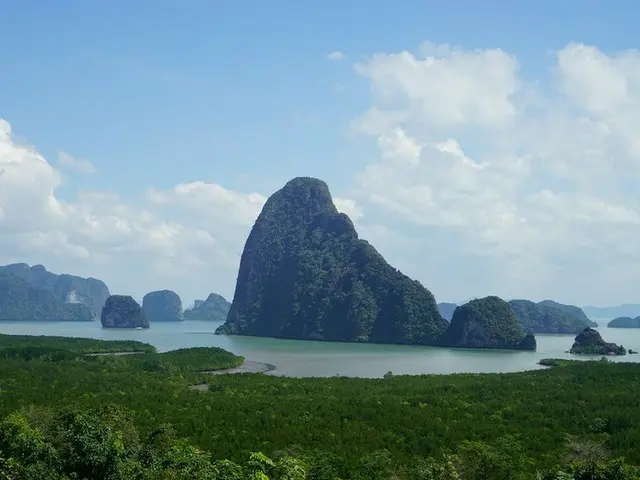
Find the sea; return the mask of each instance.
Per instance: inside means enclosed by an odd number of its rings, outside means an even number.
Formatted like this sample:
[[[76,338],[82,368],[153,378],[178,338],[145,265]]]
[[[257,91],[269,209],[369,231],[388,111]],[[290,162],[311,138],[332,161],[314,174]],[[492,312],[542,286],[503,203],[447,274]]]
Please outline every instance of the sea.
[[[537,364],[541,358],[595,359],[600,357],[575,356],[568,353],[576,335],[537,334],[537,351],[438,348],[434,347],[306,341],[253,337],[214,335],[215,329],[222,323],[209,321],[194,321],[153,323],[149,329],[105,329],[97,322],[0,322],[0,333],[27,335],[49,335],[92,338],[108,340],[136,340],[154,345],[160,352],[189,347],[212,346],[220,347],[242,356],[248,360],[270,364],[276,367],[270,374],[295,377],[324,377],[341,376],[371,378],[378,378],[388,373],[399,374],[506,373],[544,368]],[[594,319],[599,325],[598,329],[605,341],[621,344],[636,351],[640,351],[640,329],[616,329],[605,326],[610,319]],[[640,362],[640,354],[607,358],[617,362]]]

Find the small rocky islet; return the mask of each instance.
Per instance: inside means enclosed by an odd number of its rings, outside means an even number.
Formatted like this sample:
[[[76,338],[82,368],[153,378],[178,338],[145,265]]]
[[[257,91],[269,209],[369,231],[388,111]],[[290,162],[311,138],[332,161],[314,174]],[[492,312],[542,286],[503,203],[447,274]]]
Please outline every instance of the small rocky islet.
[[[179,295],[173,291],[169,290],[160,290],[147,293],[143,298],[142,308],[150,322],[172,322],[184,320],[182,301]]]
[[[626,355],[627,351],[622,345],[606,342],[598,331],[592,328],[588,327],[576,336],[575,341],[570,350],[570,354],[587,355]]]
[[[106,301],[101,313],[101,323],[104,328],[143,328],[145,329],[150,327],[149,321],[143,309],[133,297],[128,295],[111,295]]]

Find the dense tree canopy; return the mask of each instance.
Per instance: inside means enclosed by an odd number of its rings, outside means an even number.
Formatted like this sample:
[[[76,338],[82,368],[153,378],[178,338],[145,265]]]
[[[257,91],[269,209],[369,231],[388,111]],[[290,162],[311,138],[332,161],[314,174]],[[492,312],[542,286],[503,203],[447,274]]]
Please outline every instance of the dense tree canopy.
[[[154,352],[117,356],[89,356],[85,352],[114,351],[122,347],[137,351],[145,350],[144,344],[38,337],[1,337],[0,349],[0,478],[69,480],[93,472],[87,479],[226,479],[233,478],[292,479],[515,479],[520,478],[616,480],[638,479],[637,471],[617,458],[624,457],[629,464],[640,464],[640,403],[634,400],[640,387],[640,365],[604,362],[548,362],[559,366],[546,370],[498,375],[388,376],[382,379],[316,378],[283,378],[262,374],[210,375],[199,372],[237,365],[242,359],[220,349],[199,348],[163,353]],[[190,387],[204,382],[209,388],[195,389]],[[65,350],[67,355],[51,354]]]

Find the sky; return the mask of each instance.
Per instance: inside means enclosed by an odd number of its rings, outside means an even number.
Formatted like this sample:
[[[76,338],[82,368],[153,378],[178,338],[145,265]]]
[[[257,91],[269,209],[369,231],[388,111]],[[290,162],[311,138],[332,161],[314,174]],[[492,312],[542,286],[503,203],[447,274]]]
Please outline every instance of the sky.
[[[309,2],[273,1],[148,0],[97,2],[24,0],[2,4],[0,26],[0,263],[44,264],[50,271],[101,278],[113,292],[141,298],[148,291],[167,288],[177,291],[187,305],[213,291],[232,299],[243,244],[266,198],[295,176],[314,176],[327,181],[338,209],[350,215],[361,237],[370,241],[389,262],[430,289],[439,301],[457,301],[494,294],[507,298],[554,299],[565,303],[607,305],[640,301],[640,134],[640,57],[637,30],[640,4],[631,1],[541,0],[536,2],[367,0]]]

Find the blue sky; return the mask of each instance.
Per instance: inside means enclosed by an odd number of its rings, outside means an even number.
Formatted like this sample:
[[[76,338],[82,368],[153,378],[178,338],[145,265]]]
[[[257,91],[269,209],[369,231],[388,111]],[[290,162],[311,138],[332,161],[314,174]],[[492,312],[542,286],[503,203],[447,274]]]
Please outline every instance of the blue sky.
[[[63,0],[48,2],[25,0],[2,5],[0,39],[3,49],[0,71],[0,116],[11,124],[14,140],[29,142],[56,168],[59,151],[91,161],[97,173],[62,172],[63,184],[55,189],[56,199],[76,204],[79,191],[117,192],[120,201],[134,207],[144,202],[150,188],[169,191],[177,184],[202,181],[240,192],[268,195],[293,176],[310,175],[326,179],[335,195],[351,197],[364,209],[362,228],[379,240],[381,251],[428,286],[450,268],[441,259],[421,270],[414,259],[400,253],[425,251],[415,240],[427,236],[454,246],[472,233],[454,233],[455,227],[413,225],[396,214],[382,215],[379,196],[361,191],[362,184],[355,180],[379,155],[374,137],[353,133],[352,122],[377,103],[374,80],[355,71],[354,63],[369,62],[375,53],[416,52],[424,41],[451,45],[468,52],[500,49],[517,59],[517,78],[547,100],[537,106],[543,109],[559,95],[553,86],[558,52],[572,42],[596,47],[604,56],[636,47],[639,4],[629,1],[447,1],[349,1],[302,2],[284,1],[176,1],[156,0],[94,2]],[[463,132],[442,130],[441,141],[453,136],[462,142],[466,135],[465,153],[482,157],[485,131],[472,125]],[[432,289],[447,301],[475,295],[468,286],[456,290],[454,280]],[[375,237],[381,226],[404,232],[414,249],[385,242],[383,235]],[[7,261],[26,256],[29,263],[47,263],[65,269],[65,257],[45,258],[39,253],[21,253],[6,255]],[[529,189],[563,185],[563,176],[540,175],[525,182]],[[541,279],[533,286],[504,290],[504,295],[548,296]],[[476,266],[469,284],[481,282],[489,253],[468,253]],[[557,259],[576,262],[563,255],[572,248],[564,245],[565,251],[539,253],[557,268]],[[184,289],[189,296],[206,294],[202,276]],[[130,288],[117,274],[96,268],[100,273]],[[587,302],[586,295],[566,290],[566,298]],[[183,217],[158,214],[159,221],[182,222]],[[419,121],[401,126],[417,137]],[[227,279],[224,287],[212,286],[228,295],[234,283]],[[512,280],[497,279],[486,289],[496,289]],[[343,51],[343,59],[330,61],[327,54]],[[601,301],[623,300],[613,293],[602,296]],[[238,253],[244,239],[240,236],[231,251]],[[581,192],[591,191],[588,183],[580,183]]]
[[[340,187],[341,171],[359,167],[358,151],[367,147],[348,135],[348,122],[368,106],[368,85],[353,73],[352,60],[378,52],[413,49],[426,40],[472,48],[504,48],[524,59],[524,73],[534,77],[550,66],[550,52],[573,40],[596,44],[604,50],[622,49],[635,34],[638,5],[632,2],[574,1],[510,2],[506,1],[349,1],[304,2],[282,1],[126,1],[98,2],[74,1],[40,2],[28,0],[4,4],[0,41],[6,46],[0,83],[0,107],[4,116],[48,157],[61,149],[91,160],[101,174],[83,181],[83,186],[117,189],[125,195],[137,195],[144,186],[170,186],[177,180],[204,179],[242,188],[242,177],[270,188],[299,173],[319,176]],[[350,54],[349,62],[327,62],[326,55],[335,50]],[[342,94],[335,93],[336,84],[347,88]]]

